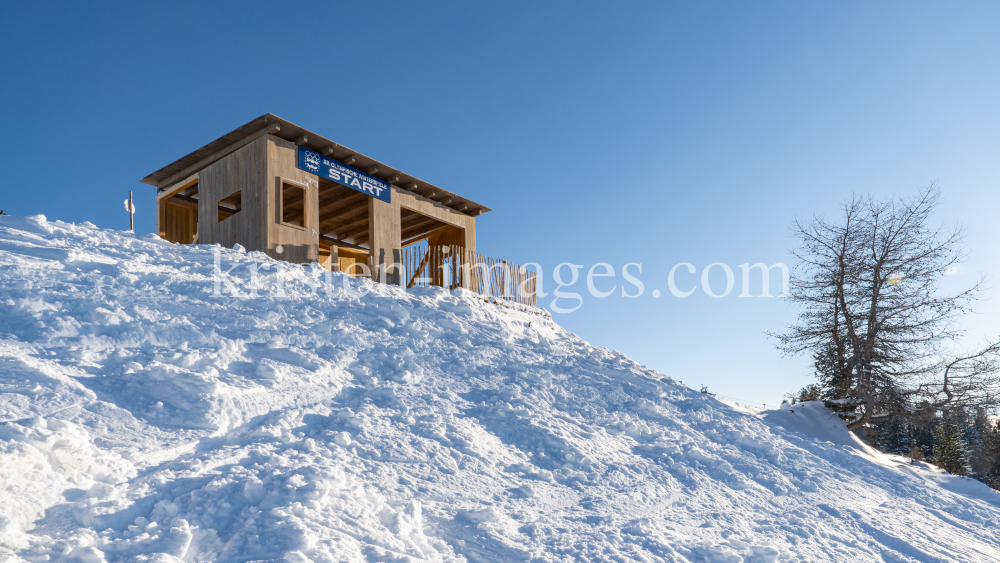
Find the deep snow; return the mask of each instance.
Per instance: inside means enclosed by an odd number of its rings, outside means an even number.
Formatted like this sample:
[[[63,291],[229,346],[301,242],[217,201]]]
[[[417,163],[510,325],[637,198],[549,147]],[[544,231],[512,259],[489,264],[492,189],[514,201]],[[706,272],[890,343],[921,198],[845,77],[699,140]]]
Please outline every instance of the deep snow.
[[[856,441],[837,418],[814,403],[755,414],[706,397],[611,350],[594,347],[539,314],[485,303],[469,293],[435,288],[408,290],[354,280],[335,275],[323,286],[320,270],[296,265],[276,274],[277,263],[258,253],[224,249],[218,255],[240,296],[214,296],[213,247],[170,245],[156,238],[36,218],[0,217],[0,561],[724,561],[1000,561],[998,496],[981,484],[873,451]]]

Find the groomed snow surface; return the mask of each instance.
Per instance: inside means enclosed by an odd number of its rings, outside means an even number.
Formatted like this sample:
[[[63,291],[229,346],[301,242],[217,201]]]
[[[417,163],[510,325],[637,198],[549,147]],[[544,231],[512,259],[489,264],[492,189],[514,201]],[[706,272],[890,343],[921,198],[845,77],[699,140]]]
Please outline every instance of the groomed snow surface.
[[[171,245],[157,238],[33,218],[0,217],[0,561],[183,561],[623,561],[734,562],[807,561],[1000,561],[999,497],[982,484],[871,451],[856,441],[830,413],[813,403],[756,414],[707,397],[612,350],[594,347],[539,314],[485,303],[472,294],[435,288],[408,290],[332,275],[328,285],[317,268],[279,265],[262,254],[214,247]],[[215,297],[214,250],[229,278]]]

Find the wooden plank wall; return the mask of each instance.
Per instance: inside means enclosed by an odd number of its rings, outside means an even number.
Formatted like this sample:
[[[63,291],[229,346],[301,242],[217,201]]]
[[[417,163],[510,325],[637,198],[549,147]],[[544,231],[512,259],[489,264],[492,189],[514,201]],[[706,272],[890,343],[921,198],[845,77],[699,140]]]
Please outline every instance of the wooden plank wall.
[[[348,273],[353,277],[365,277],[365,269],[360,266],[353,266],[356,264],[361,264],[370,265],[370,259],[369,254],[340,247],[338,250],[338,265],[339,271]]]
[[[261,225],[267,228],[266,235],[267,239],[266,250],[271,257],[296,263],[319,262],[318,204],[318,177],[297,168],[297,145],[291,142],[269,134],[265,138],[267,145],[267,197],[269,206],[267,219]],[[305,205],[305,227],[300,227],[284,224],[281,220],[281,180],[288,180],[295,184],[305,187],[306,198]],[[276,250],[280,246],[284,252],[279,254]]]
[[[369,265],[369,254],[365,252],[343,247],[337,247],[325,242],[319,241],[319,264],[328,270],[344,272],[348,273],[353,277],[365,277],[365,269],[352,265],[357,263]]]
[[[186,202],[174,202],[167,203],[171,197],[198,183],[198,175],[194,174],[157,194],[156,205],[156,230],[159,237],[174,243],[188,244],[192,243],[197,232],[197,204]],[[176,208],[187,208],[182,211]]]
[[[198,213],[195,206],[181,205],[168,201],[158,201],[160,219],[158,236],[172,243],[191,244],[197,232],[198,220]]]
[[[248,250],[267,251],[266,224],[268,209],[266,176],[267,170],[267,139],[261,137],[216,162],[199,172],[199,244],[219,244],[229,249],[238,243]],[[242,206],[241,211],[219,222],[218,201],[237,191],[242,191]]]

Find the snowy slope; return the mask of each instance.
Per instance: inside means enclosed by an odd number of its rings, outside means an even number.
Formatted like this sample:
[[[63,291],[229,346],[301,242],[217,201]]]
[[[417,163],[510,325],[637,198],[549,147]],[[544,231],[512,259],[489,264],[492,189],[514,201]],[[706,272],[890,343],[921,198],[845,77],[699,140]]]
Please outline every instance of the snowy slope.
[[[213,248],[170,245],[156,238],[32,218],[0,217],[0,561],[723,561],[1000,561],[1000,504],[986,486],[868,452],[816,404],[755,415],[733,409],[606,349],[593,347],[540,315],[492,305],[461,291],[398,289],[334,276],[323,286],[319,270],[296,266],[276,274],[276,263],[261,254],[222,249],[221,264],[242,296],[213,296]]]

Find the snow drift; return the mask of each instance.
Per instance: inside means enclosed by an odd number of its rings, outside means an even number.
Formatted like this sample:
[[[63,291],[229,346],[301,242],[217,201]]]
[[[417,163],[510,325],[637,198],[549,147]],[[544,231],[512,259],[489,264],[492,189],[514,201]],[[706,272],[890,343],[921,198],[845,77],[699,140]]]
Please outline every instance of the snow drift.
[[[810,404],[756,416],[706,397],[611,350],[593,347],[539,314],[485,303],[470,293],[435,288],[408,290],[325,274],[316,268],[279,265],[258,252],[166,244],[157,238],[35,218],[0,217],[0,560],[19,561],[707,561],[1000,561],[998,498],[985,486],[867,451],[820,405]],[[225,283],[215,272],[215,254],[226,274]]]

